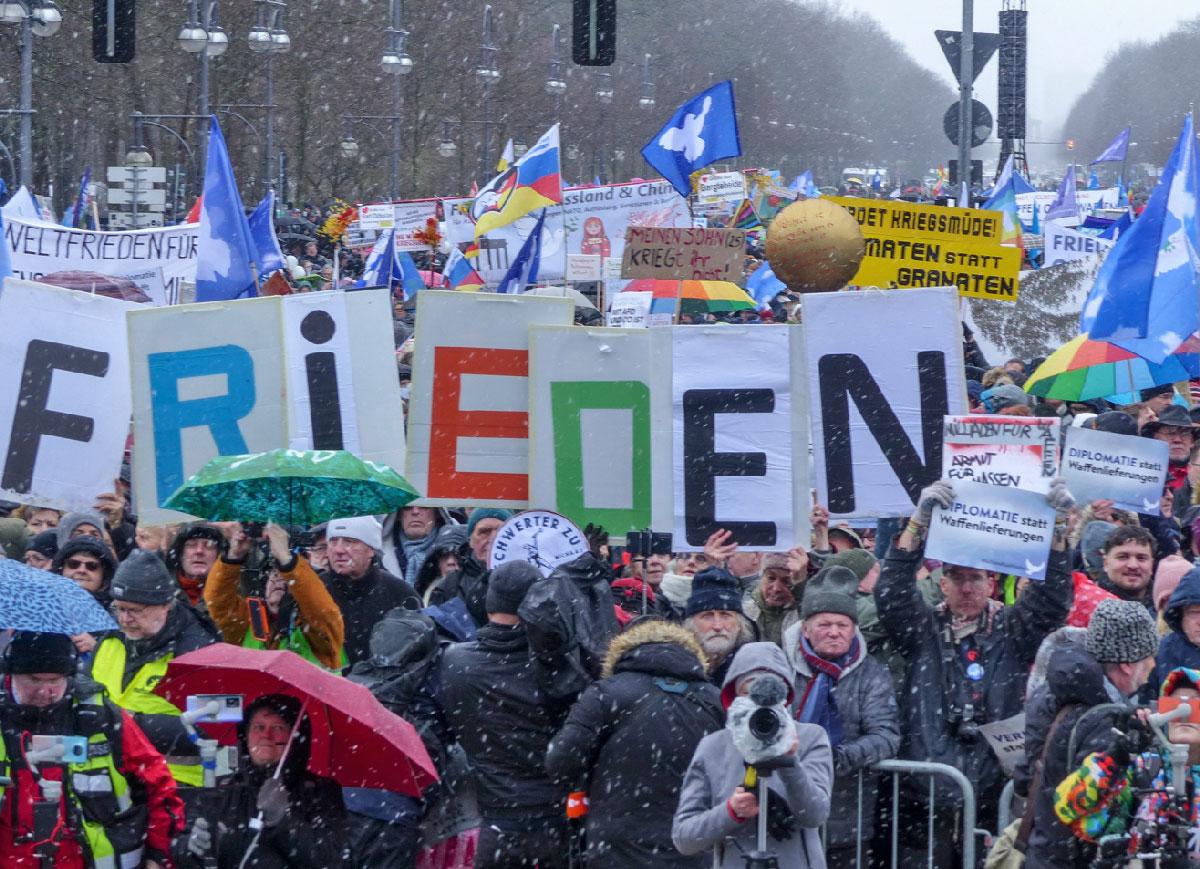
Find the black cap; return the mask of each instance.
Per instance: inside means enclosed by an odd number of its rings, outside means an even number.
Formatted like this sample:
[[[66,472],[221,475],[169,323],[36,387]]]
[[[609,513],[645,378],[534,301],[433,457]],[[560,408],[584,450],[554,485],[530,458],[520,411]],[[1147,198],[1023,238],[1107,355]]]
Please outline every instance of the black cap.
[[[23,631],[16,633],[5,653],[8,673],[16,675],[51,673],[69,676],[75,673],[77,661],[77,651],[69,635]]]
[[[26,546],[26,551],[32,551],[36,552],[44,557],[53,559],[57,551],[57,531],[54,529],[49,529],[38,533],[32,537]]]
[[[1124,435],[1138,435],[1136,419],[1129,414],[1119,411],[1109,411],[1098,415],[1091,423],[1094,430]]]
[[[543,578],[539,570],[530,563],[522,561],[513,561],[502,564],[493,571],[489,577],[485,601],[486,613],[516,615],[521,604],[532,585]]]

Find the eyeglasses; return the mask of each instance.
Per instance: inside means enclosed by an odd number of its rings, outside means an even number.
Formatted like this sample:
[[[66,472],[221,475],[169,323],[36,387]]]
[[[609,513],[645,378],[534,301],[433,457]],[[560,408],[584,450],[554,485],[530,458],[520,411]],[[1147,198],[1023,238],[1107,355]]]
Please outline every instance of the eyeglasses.
[[[124,618],[139,619],[146,614],[149,608],[144,606],[132,606],[125,604],[115,603],[111,605],[111,611],[116,618]]]
[[[191,538],[184,543],[184,548],[194,548],[208,550],[215,550],[218,546],[217,541],[209,538]]]
[[[75,558],[69,558],[64,563],[66,568],[71,569],[85,569],[91,571],[97,571],[101,569],[101,562],[96,560],[87,560]]]

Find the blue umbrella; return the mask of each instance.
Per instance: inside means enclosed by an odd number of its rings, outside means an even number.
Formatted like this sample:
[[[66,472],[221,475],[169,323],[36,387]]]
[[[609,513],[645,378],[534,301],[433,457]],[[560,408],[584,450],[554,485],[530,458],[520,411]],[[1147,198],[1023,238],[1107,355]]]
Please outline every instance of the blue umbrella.
[[[62,634],[73,636],[83,633],[98,633],[117,629],[117,625],[103,607],[84,589],[71,580],[9,559],[0,559],[0,628]]]

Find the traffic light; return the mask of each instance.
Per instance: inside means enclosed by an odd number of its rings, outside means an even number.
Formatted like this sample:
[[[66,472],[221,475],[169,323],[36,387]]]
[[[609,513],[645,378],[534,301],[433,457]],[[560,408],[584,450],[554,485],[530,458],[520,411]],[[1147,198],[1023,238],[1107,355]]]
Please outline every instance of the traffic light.
[[[135,52],[135,0],[93,0],[92,31],[92,54],[95,61],[101,63],[129,63],[133,61]]]
[[[615,62],[616,50],[616,0],[572,0],[572,59],[576,64],[586,66],[609,66]]]
[[[1075,146],[1075,140],[1072,138],[1068,138],[1065,143],[1067,150],[1073,150]]]

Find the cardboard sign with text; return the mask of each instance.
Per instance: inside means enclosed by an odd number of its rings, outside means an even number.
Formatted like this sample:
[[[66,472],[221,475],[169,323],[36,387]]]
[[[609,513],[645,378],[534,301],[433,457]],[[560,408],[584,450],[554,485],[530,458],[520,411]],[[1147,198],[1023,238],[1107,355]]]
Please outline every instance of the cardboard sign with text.
[[[631,226],[627,229],[621,276],[628,279],[718,280],[735,281],[740,278],[744,259],[746,234],[744,230],[677,227],[653,227]]]
[[[1079,503],[1084,504],[1096,500],[1111,500],[1116,508],[1154,515],[1160,515],[1160,502],[1169,466],[1169,445],[1157,439],[1071,427],[1066,436],[1062,465],[1062,474],[1066,484]]]
[[[942,476],[953,484],[965,480],[1003,486],[1012,486],[1046,494],[1057,467],[1060,421],[1056,418],[1038,418],[997,415],[974,415],[970,416],[949,416],[945,418]]]
[[[934,507],[924,557],[952,564],[1026,577],[1040,581],[1045,579],[1055,520],[1055,511],[1043,495],[1010,486],[1001,486],[965,481],[954,485],[955,499],[949,508]]]

